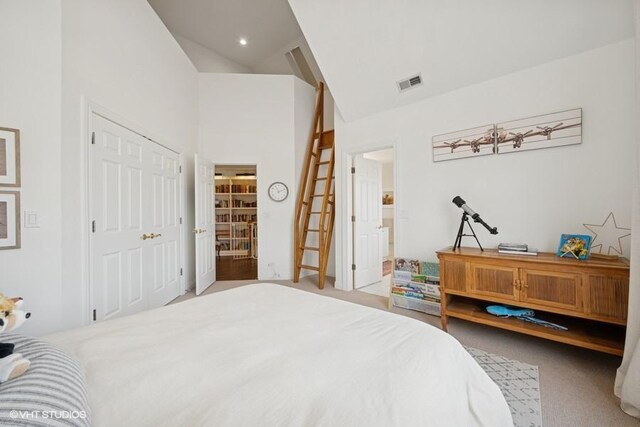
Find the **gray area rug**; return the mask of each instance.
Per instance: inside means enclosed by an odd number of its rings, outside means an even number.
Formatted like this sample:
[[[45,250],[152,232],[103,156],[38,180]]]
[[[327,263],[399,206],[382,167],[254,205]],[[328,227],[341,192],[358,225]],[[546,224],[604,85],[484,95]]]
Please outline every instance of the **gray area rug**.
[[[542,427],[542,419],[538,367],[489,353],[470,347],[464,347],[489,376],[498,386],[502,392],[510,408],[515,427]]]

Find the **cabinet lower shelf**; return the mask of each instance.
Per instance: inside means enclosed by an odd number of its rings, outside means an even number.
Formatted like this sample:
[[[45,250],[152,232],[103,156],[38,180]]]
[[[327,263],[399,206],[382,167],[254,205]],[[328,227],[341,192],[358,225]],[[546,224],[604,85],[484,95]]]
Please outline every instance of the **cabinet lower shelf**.
[[[447,316],[461,319],[538,337],[590,349],[620,356],[623,354],[625,331],[623,326],[614,325],[580,319],[546,312],[536,311],[537,317],[567,327],[568,331],[556,330],[513,318],[501,318],[490,314],[485,311],[486,306],[491,304],[484,301],[463,297],[448,295],[448,300],[445,311]]]

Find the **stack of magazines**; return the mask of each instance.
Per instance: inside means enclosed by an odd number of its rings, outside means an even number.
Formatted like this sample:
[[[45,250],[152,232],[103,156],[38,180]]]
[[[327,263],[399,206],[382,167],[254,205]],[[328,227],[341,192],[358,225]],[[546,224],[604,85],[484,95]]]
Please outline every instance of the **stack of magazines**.
[[[498,245],[498,252],[502,254],[527,255],[538,255],[537,249],[529,248],[527,244],[515,243],[502,243]]]

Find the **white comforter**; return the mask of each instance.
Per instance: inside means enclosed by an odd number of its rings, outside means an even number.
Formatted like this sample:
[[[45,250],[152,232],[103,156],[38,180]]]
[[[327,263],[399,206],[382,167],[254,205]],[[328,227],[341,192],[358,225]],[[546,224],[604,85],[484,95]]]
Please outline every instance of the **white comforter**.
[[[215,426],[385,426],[479,426],[500,427],[513,426],[509,409],[499,389],[456,340],[442,331],[416,320],[274,284],[254,284],[134,315],[50,336],[47,340],[65,349],[80,361],[86,371],[93,424],[98,427]]]

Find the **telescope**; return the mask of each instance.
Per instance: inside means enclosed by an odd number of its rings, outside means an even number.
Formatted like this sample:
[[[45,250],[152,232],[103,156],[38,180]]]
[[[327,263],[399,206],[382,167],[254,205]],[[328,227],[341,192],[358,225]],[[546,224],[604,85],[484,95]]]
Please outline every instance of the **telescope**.
[[[469,221],[470,216],[473,220],[473,221],[482,225],[493,235],[499,234],[497,228],[489,226],[480,216],[479,214],[469,207],[466,203],[466,201],[459,196],[456,196],[452,201],[455,205],[463,210],[461,221],[457,236],[453,247],[453,251],[461,246],[462,237],[474,237],[481,251],[484,251]],[[464,230],[465,224],[467,224],[472,234],[465,234]]]

